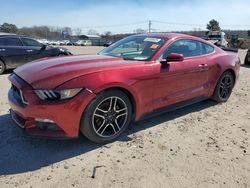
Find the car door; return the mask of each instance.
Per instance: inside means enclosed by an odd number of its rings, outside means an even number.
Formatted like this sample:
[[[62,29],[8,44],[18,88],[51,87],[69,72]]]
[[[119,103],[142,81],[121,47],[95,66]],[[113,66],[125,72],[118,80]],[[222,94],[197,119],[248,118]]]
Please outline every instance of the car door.
[[[201,42],[193,40],[182,39],[172,43],[165,51],[162,57],[165,58],[171,53],[183,54],[185,60],[177,62],[169,62],[162,64],[160,62],[156,63],[155,67],[157,74],[154,86],[154,92],[153,96],[154,104],[154,109],[162,108],[167,106],[198,97],[203,97],[208,89],[208,80],[209,76],[208,72],[209,70],[205,60],[202,55]]]
[[[7,67],[10,68],[15,68],[25,63],[25,50],[19,37],[14,35],[12,36],[5,36],[0,38],[0,56],[4,61]]]
[[[39,59],[44,57],[43,53],[44,49],[42,49],[42,47],[43,45],[37,41],[33,39],[24,37],[21,37],[21,39],[25,49],[25,54],[26,62],[31,62],[31,61]]]

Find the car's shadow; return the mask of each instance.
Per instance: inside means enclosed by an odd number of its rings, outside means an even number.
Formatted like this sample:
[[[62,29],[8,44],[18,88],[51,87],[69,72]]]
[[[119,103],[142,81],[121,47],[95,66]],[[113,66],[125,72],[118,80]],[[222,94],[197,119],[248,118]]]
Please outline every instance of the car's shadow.
[[[241,67],[250,68],[250,65],[242,64],[241,63]]]
[[[94,150],[101,147],[104,147],[104,145],[98,144],[93,143],[89,141],[82,136],[77,139],[69,140],[51,140],[41,139],[29,137],[20,129],[13,123],[8,114],[0,116],[0,175],[4,175],[21,173],[31,171],[33,171],[60,161],[81,155]],[[210,107],[216,104],[216,103],[210,100],[205,100],[207,101],[200,102],[194,105],[160,115],[131,124],[133,125],[117,140],[123,142],[127,142],[131,140],[130,135],[139,131],[144,130],[164,122],[169,121],[184,115]]]
[[[10,74],[14,71],[11,69],[9,70],[3,71],[5,72],[1,75]]]

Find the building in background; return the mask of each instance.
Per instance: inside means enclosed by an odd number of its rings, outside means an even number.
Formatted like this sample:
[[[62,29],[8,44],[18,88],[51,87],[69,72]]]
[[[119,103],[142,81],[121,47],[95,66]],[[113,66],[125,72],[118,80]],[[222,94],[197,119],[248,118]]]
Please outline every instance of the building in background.
[[[106,42],[102,40],[101,36],[97,35],[89,35],[85,34],[87,35],[81,35],[77,36],[78,39],[83,40],[89,40],[91,41],[93,46],[99,46],[104,44]]]

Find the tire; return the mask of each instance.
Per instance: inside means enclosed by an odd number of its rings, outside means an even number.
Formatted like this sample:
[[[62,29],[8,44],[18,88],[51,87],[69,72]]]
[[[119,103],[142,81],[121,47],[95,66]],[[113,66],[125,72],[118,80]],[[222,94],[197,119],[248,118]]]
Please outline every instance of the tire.
[[[248,61],[248,57],[249,58],[247,54],[244,61],[245,66],[246,65],[250,65],[250,61]]]
[[[5,65],[0,59],[0,75],[4,73],[6,69]]]
[[[119,136],[126,130],[130,123],[132,118],[132,106],[128,96],[124,93],[118,90],[109,90],[101,93],[97,95],[97,96],[94,100],[90,102],[82,116],[81,121],[80,129],[83,135],[93,142],[98,143],[106,143],[110,142],[114,140]]]
[[[227,72],[224,72],[218,81],[214,92],[212,98],[214,100],[219,103],[224,102],[226,102],[229,98],[232,92],[232,90],[234,86],[235,80],[233,74],[229,71],[225,71]]]
[[[62,56],[67,56],[67,54],[61,53],[56,56],[64,57]]]

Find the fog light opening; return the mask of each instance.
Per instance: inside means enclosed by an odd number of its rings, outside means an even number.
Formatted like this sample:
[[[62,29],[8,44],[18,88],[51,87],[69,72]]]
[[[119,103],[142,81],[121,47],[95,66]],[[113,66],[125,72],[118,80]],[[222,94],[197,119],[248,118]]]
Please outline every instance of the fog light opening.
[[[55,122],[49,119],[45,119],[37,118],[35,120],[36,122],[49,123],[53,123]]]
[[[35,121],[36,126],[41,130],[47,131],[45,130],[48,130],[57,131],[62,130],[55,122],[49,119],[46,119],[36,118]]]

